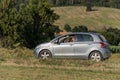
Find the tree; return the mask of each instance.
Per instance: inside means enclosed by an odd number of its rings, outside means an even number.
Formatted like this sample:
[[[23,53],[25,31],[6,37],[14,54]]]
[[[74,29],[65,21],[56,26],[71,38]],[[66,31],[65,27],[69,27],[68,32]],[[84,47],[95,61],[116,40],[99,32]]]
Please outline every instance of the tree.
[[[87,3],[86,6],[86,11],[92,11],[92,7],[91,3]]]
[[[109,29],[104,29],[106,30],[101,33],[106,37],[106,38],[111,45],[118,45],[120,41],[120,30],[116,28],[107,28]]]
[[[0,3],[0,28],[1,34],[0,34],[3,40],[2,41],[3,45],[2,43],[2,46],[7,47],[7,46],[11,46],[15,43],[17,43],[17,37],[20,35],[18,35],[16,30],[18,26],[17,20],[18,18],[18,13],[16,7],[16,1],[12,0],[1,0]]]
[[[53,25],[54,21],[58,19],[59,17],[52,9],[51,11],[50,5],[44,0],[28,0],[27,4],[26,2],[24,2],[19,4],[18,5],[15,0],[0,0],[0,36],[2,40],[3,38],[3,47],[13,46],[14,44],[19,43],[27,47],[32,48],[39,44],[48,40],[49,40],[54,37],[54,33],[56,33],[60,31],[58,26]],[[18,8],[19,6],[19,10]],[[16,6],[17,5],[17,8]]]
[[[111,32],[102,32],[102,33],[111,45],[118,45],[119,41],[119,37],[118,36],[117,37],[115,33]]]
[[[92,11],[93,3],[90,3],[94,1],[91,0],[86,0],[85,6],[86,4],[86,11]]]
[[[88,28],[86,26],[80,25],[82,26],[76,26],[71,30],[74,32],[88,32]]]
[[[66,24],[65,23],[64,29],[65,31],[70,32],[71,32],[71,29],[70,25]]]
[[[20,36],[23,44],[26,45],[26,46],[31,48],[34,47],[39,44],[48,40],[49,40],[54,37],[54,33],[58,32],[59,30],[59,28],[57,26],[53,25],[54,21],[58,19],[59,17],[59,16],[55,14],[53,10],[50,9],[50,5],[44,0],[29,0],[28,5],[22,5],[20,9],[21,18],[20,20],[21,24],[25,25],[22,27],[24,28],[21,28],[17,29],[21,31],[20,32],[19,34],[22,36]]]

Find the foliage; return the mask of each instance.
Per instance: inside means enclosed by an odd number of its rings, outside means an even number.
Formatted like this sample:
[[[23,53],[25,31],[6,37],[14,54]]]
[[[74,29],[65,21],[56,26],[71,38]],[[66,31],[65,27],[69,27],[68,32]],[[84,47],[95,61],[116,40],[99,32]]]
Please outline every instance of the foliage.
[[[82,26],[76,26],[71,30],[74,32],[88,32],[88,28],[86,26],[80,25]]]
[[[87,3],[86,6],[86,11],[92,11],[92,5],[89,3]]]
[[[120,46],[110,46],[110,49],[112,53],[120,53]]]
[[[119,37],[118,36],[117,37],[115,33],[111,32],[102,32],[102,33],[106,38],[111,45],[118,45],[118,41]]]
[[[87,0],[86,4],[85,2],[86,6],[86,11],[92,11],[93,4],[90,2],[93,0]]]
[[[102,6],[107,7],[120,8],[120,0],[46,0],[52,4],[54,4],[56,6],[60,6],[73,5],[77,5],[86,6],[87,3],[90,3],[89,7],[90,6],[92,2],[92,5],[96,6],[100,6],[104,7]]]
[[[66,24],[65,23],[64,29],[65,31],[70,32],[71,32],[71,29],[70,25]]]
[[[1,0],[0,3],[0,35],[2,38],[0,39],[3,39],[2,42],[3,40],[2,44],[3,42],[2,46],[8,47],[6,46],[11,46],[15,43],[17,43],[17,39],[19,36],[17,32],[18,24],[20,24],[16,21],[18,21],[18,17],[19,15],[15,6],[16,6],[16,1],[10,0],[2,0],[4,1]]]
[[[57,26],[53,25],[54,21],[58,19],[60,17],[54,13],[53,10],[50,9],[50,5],[46,2],[43,0],[42,1],[36,0],[30,0],[27,6],[25,6],[27,5],[21,6],[25,8],[21,8],[22,19],[21,20],[27,19],[26,20],[26,22],[29,21],[31,22],[26,23],[23,30],[24,30],[23,32],[21,31],[23,33],[19,33],[22,34],[21,38],[25,40],[27,40],[22,43],[28,46],[26,47],[33,47],[40,43],[41,43],[47,40],[51,39],[51,37],[53,37],[55,32],[58,32],[59,28]],[[24,17],[22,16],[23,14],[24,16]],[[22,22],[23,24],[25,23],[23,22]],[[28,16],[25,15],[27,14]]]
[[[69,27],[71,26],[67,24],[65,24],[64,29],[65,31],[69,32],[73,31],[71,32],[88,32],[88,28],[85,26],[84,25],[76,26],[73,28]]]
[[[18,3],[14,0],[1,0],[0,3],[0,36],[3,41],[4,42],[2,46],[5,47],[12,46],[17,43],[21,43],[21,44],[30,48],[34,47],[38,44],[45,41],[50,39],[54,37],[54,33],[56,33],[60,31],[58,27],[58,26],[53,25],[54,21],[58,19],[60,17],[54,13],[54,11],[50,9],[50,5],[44,0],[30,0],[26,3],[16,4]]]
[[[118,45],[120,41],[120,30],[116,28],[109,28],[107,29],[103,32],[102,33],[106,38],[111,45]]]

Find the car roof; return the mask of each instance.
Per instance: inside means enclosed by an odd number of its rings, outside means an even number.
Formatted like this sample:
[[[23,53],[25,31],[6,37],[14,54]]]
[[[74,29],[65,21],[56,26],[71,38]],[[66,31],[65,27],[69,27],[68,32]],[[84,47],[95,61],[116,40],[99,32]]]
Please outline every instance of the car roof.
[[[91,32],[71,32],[64,35],[75,34],[88,34],[99,35],[99,33]]]

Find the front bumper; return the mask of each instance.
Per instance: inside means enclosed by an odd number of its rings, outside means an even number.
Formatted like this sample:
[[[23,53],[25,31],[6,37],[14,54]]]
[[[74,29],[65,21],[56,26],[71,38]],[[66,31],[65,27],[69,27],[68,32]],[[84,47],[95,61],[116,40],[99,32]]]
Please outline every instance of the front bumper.
[[[39,52],[40,52],[39,48],[35,48],[34,50],[34,54],[35,58],[39,58]]]

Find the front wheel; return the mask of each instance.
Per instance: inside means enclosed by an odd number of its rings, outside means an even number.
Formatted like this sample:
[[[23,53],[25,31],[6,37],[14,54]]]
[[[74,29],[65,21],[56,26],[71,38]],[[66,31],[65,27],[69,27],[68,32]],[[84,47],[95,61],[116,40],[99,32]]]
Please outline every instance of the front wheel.
[[[42,50],[39,55],[40,58],[45,59],[53,57],[52,56],[50,51],[48,50]]]
[[[94,51],[90,54],[89,58],[90,60],[95,62],[99,62],[103,60],[103,58],[100,52],[98,51]]]

